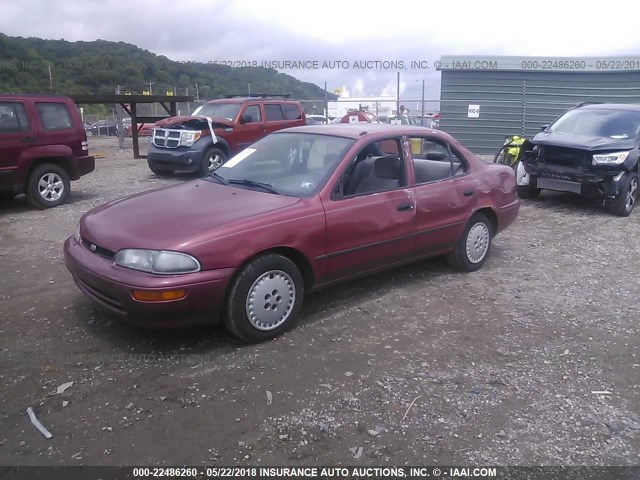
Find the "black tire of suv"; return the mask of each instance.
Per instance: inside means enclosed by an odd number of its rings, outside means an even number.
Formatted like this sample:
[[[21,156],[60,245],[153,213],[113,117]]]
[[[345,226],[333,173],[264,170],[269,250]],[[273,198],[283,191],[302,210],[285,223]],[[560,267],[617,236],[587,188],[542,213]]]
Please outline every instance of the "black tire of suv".
[[[634,207],[638,197],[638,174],[635,172],[629,172],[624,174],[620,180],[618,193],[614,199],[610,200],[607,204],[607,209],[609,212],[619,216],[625,217],[630,215]]]
[[[149,165],[150,170],[155,174],[158,176],[166,176],[170,175],[174,173],[174,170],[168,169],[163,169],[155,167],[153,167]]]
[[[205,152],[203,156],[202,161],[199,172],[201,176],[207,176],[212,171],[214,171],[227,161],[227,157],[225,153],[219,148],[213,146],[208,148]],[[210,170],[209,163],[209,159],[213,156],[218,156],[220,162],[218,166]]]
[[[32,171],[27,182],[27,198],[31,204],[40,209],[52,208],[65,203],[70,193],[70,179],[66,170],[58,165],[49,163],[45,163],[37,166]],[[41,192],[40,180],[49,181],[50,186],[52,186],[51,182],[57,179],[61,184],[62,190],[58,190]],[[53,193],[53,199],[47,199],[45,193]]]
[[[517,185],[516,188],[517,195],[521,198],[526,199],[537,199],[542,189],[537,188],[537,177],[530,175],[529,178],[529,185],[525,185],[523,186]]]

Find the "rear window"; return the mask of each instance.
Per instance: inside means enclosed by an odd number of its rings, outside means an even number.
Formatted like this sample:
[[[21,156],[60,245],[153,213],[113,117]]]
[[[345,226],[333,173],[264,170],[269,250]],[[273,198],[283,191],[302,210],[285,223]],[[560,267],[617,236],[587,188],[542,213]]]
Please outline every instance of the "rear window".
[[[284,116],[286,120],[294,120],[301,119],[302,115],[297,105],[293,104],[283,104],[282,107],[284,112]]]
[[[30,127],[24,107],[23,103],[13,102],[0,102],[0,133],[7,133],[25,131],[29,131]]]
[[[42,125],[45,130],[64,130],[73,128],[70,112],[69,111],[65,103],[40,102],[36,104]]]
[[[280,104],[265,104],[264,107],[267,121],[275,121],[284,119],[283,113]]]

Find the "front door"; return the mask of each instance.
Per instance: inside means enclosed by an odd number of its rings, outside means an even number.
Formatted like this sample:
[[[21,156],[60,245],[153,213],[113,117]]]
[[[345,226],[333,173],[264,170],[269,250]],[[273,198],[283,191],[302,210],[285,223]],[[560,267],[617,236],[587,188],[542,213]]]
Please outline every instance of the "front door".
[[[326,274],[325,281],[332,281],[400,262],[410,257],[414,251],[415,219],[415,202],[413,190],[407,187],[406,174],[407,170],[406,159],[402,152],[400,138],[393,138],[382,141],[372,142],[361,149],[345,170],[340,183],[335,186],[331,199],[324,201],[327,227]],[[381,170],[383,166],[387,171],[394,161],[397,165],[397,179]]]

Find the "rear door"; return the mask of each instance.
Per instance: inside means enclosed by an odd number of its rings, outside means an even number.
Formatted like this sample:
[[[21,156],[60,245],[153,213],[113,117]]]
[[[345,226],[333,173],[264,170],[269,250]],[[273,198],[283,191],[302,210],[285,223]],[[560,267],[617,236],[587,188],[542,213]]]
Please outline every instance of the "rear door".
[[[12,190],[16,181],[16,173],[18,161],[23,151],[32,146],[39,144],[38,137],[31,122],[29,121],[27,113],[28,106],[22,101],[14,101],[0,100],[0,190]]]
[[[477,182],[469,171],[469,166],[462,155],[457,153],[446,141],[427,135],[421,136],[411,135],[410,141],[412,152],[412,165],[414,173],[416,201],[416,254],[421,255],[428,254],[452,247],[460,236],[479,194]]]
[[[287,127],[287,123],[285,120],[284,113],[282,107],[280,103],[264,103],[263,106],[265,113],[265,126],[267,134]]]

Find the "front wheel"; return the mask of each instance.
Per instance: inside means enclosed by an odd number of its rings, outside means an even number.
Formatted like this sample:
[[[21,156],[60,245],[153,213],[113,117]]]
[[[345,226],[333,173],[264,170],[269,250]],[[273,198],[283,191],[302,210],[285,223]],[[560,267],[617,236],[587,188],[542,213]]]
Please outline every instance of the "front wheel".
[[[479,213],[472,216],[462,235],[456,244],[454,249],[447,257],[449,264],[457,270],[469,272],[477,270],[482,267],[489,253],[492,237],[492,226],[486,215]]]
[[[624,175],[620,180],[618,192],[615,198],[607,206],[609,211],[614,214],[625,217],[629,215],[634,208],[638,195],[638,173],[630,172]]]
[[[68,198],[70,190],[70,179],[68,173],[61,166],[54,164],[42,164],[33,169],[29,177],[27,185],[27,199],[36,207],[42,209],[54,207],[64,203]]]
[[[278,254],[266,254],[256,258],[243,267],[232,282],[229,291],[224,319],[225,326],[232,334],[250,343],[255,343],[274,338],[291,328],[297,319],[297,314],[302,306],[304,291],[304,284],[302,276],[298,268],[290,259]]]
[[[205,176],[216,170],[221,166],[227,161],[227,157],[225,153],[220,149],[216,147],[211,147],[205,152],[202,163],[201,168],[201,175]]]

